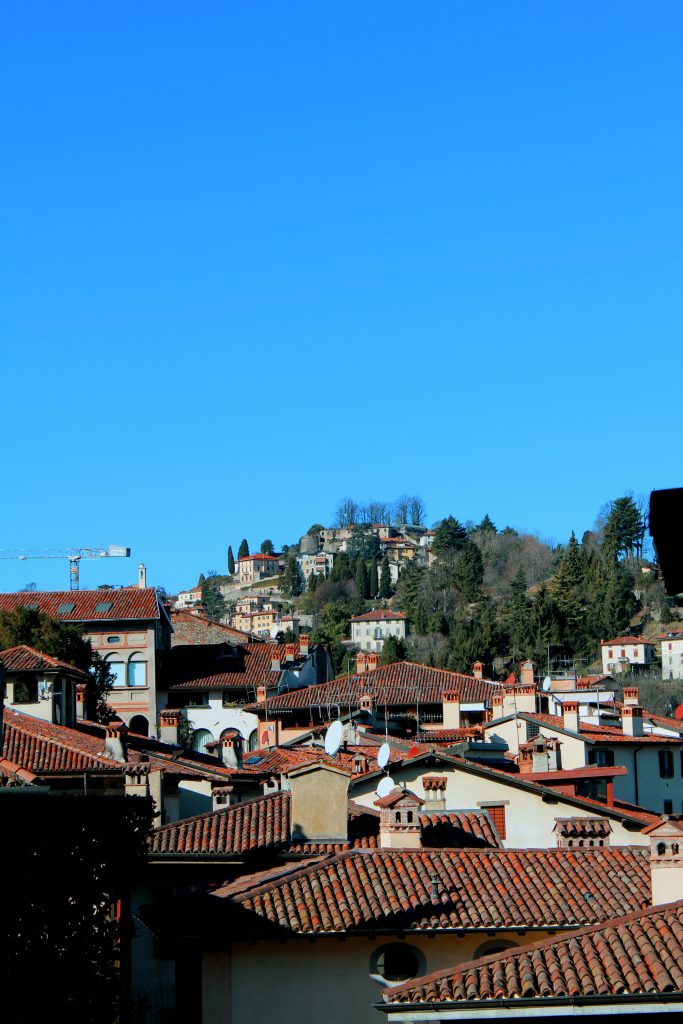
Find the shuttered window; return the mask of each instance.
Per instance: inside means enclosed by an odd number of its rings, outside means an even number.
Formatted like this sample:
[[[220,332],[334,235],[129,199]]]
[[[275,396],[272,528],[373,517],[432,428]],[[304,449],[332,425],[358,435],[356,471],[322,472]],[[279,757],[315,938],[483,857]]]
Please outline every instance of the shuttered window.
[[[504,805],[499,805],[495,806],[487,806],[485,809],[492,821],[497,831],[499,836],[502,840],[506,838],[506,809]]]

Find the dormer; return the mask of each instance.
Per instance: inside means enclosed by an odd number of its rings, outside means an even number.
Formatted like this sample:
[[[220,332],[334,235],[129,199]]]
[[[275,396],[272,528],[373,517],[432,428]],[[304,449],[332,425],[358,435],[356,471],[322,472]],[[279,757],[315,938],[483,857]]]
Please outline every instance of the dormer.
[[[375,805],[380,809],[380,849],[421,849],[421,831],[420,814],[424,801],[411,791],[400,787],[395,787],[388,795],[375,801]]]

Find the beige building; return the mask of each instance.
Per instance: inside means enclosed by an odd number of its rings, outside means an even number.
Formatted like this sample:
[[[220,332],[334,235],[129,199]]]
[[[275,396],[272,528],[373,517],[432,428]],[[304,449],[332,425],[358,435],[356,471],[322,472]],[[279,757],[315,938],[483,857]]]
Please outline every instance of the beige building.
[[[82,689],[89,679],[88,674],[65,662],[25,645],[20,645],[0,652],[0,666],[5,670],[5,707],[58,725],[73,726],[77,716],[76,692],[79,684]],[[81,689],[79,693],[80,717],[83,717],[83,694]]]
[[[237,564],[239,584],[246,585],[257,583],[270,577],[278,575],[280,570],[280,559],[273,555],[258,553],[239,559]]]
[[[657,638],[661,644],[662,679],[683,679],[683,628],[665,633],[659,634]]]
[[[602,641],[601,648],[603,672],[607,674],[617,674],[631,670],[635,666],[646,667],[656,662],[657,658],[655,644],[641,636],[623,636],[607,641]]]
[[[408,622],[406,614],[386,609],[378,609],[351,618],[351,642],[363,651],[380,652],[387,637],[391,636],[401,640],[406,639]]]

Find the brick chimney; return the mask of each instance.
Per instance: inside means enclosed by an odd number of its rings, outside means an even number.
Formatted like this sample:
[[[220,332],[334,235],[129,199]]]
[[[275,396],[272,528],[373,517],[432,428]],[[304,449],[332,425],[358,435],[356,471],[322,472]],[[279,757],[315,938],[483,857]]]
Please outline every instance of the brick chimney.
[[[236,801],[234,798],[234,788],[231,786],[219,786],[213,788],[211,793],[212,797],[212,806],[214,811],[224,809],[230,806]]]
[[[287,643],[285,646],[285,659],[286,663],[292,663],[296,660],[297,648],[298,645],[295,643]]]
[[[483,673],[484,667],[482,661],[476,661],[473,666],[472,670],[474,678],[479,679],[483,679]]]
[[[538,773],[559,770],[561,766],[560,759],[560,742],[555,738],[548,738],[542,735],[538,735],[531,740],[519,745],[519,766],[520,774]]]
[[[531,660],[526,660],[520,664],[520,680],[523,685],[528,686],[535,687],[535,663]]]
[[[367,666],[366,653],[361,651],[356,656],[356,674],[365,674],[367,670]]]
[[[175,709],[166,709],[159,712],[159,737],[161,741],[173,745],[178,745],[179,741],[179,729],[182,717],[182,711]]]
[[[491,698],[492,719],[494,720],[503,717],[503,700],[504,700],[502,691],[494,694]]]
[[[379,654],[372,652],[368,652],[366,655],[366,664],[367,672],[373,671],[377,669],[379,664]]]
[[[127,762],[126,739],[128,730],[126,724],[119,722],[112,722],[106,725],[105,732],[105,756],[122,763]]]
[[[424,807],[424,811],[438,811],[445,810],[446,804],[447,776],[443,775],[435,775],[431,776],[424,776],[422,780],[423,788],[425,794]]]
[[[359,706],[360,710],[370,713],[374,712],[375,700],[374,694],[368,692],[360,695],[359,702]]]
[[[644,835],[649,835],[652,896],[652,905],[657,906],[683,899],[683,816],[671,815],[663,815],[660,821],[642,830]]]
[[[639,705],[639,691],[637,687],[623,687],[623,703],[626,705]]]
[[[445,690],[442,695],[442,717],[444,729],[459,729],[461,726],[461,711],[460,692],[453,690]]]
[[[643,708],[637,704],[625,704],[622,709],[622,730],[624,734],[633,737],[642,737],[644,734],[643,721]]]
[[[229,734],[221,737],[221,755],[223,763],[226,767],[234,768],[238,768],[242,766],[242,737],[238,730],[229,730]]]
[[[141,589],[145,589],[147,586],[146,566],[144,564],[140,563],[138,567],[138,587]]]
[[[84,720],[86,717],[86,683],[78,683],[75,688],[76,700],[76,719],[80,721]]]
[[[276,650],[274,650],[271,656],[271,672],[277,672],[281,671],[281,661],[279,652]]]
[[[562,708],[563,728],[568,731],[579,733],[580,729],[579,720],[579,703],[576,701],[562,701]]]
[[[291,835],[293,841],[346,843],[348,838],[348,789],[351,772],[319,760],[288,773],[288,782],[291,794]]]
[[[396,786],[388,795],[375,801],[375,806],[380,807],[380,831],[379,836],[381,849],[421,849],[421,831],[420,814],[424,801],[411,791]]]
[[[126,796],[135,796],[146,797],[150,795],[149,790],[149,778],[150,768],[149,764],[135,763],[126,766],[124,770],[124,792]]]
[[[301,657],[304,658],[308,657],[309,653],[310,643],[310,639],[309,635],[301,635],[299,639],[299,652]]]

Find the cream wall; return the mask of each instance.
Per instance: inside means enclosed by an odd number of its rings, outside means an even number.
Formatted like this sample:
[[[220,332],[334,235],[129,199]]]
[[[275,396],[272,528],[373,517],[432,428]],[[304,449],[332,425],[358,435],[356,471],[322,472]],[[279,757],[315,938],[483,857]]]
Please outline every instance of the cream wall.
[[[662,638],[661,645],[662,679],[678,679],[683,678],[683,637],[678,638]]]
[[[560,793],[552,802],[544,800],[542,794],[516,787],[503,781],[477,775],[446,764],[440,764],[435,769],[412,764],[393,771],[393,778],[398,783],[404,783],[419,796],[424,798],[423,777],[437,773],[447,777],[446,808],[450,810],[472,810],[488,803],[505,805],[507,838],[502,843],[507,848],[548,848],[556,846],[556,838],[553,832],[556,817],[600,816],[600,808],[589,811],[564,801]],[[648,838],[637,832],[630,832],[616,820],[610,819],[613,830],[610,840],[611,845],[649,846]],[[350,792],[352,799],[363,806],[374,807],[377,779],[356,781]]]
[[[539,723],[539,734],[549,738],[557,738],[561,744],[561,765],[563,770],[585,767],[586,762],[585,745],[584,741],[576,737],[562,733],[549,726]],[[486,727],[486,740],[501,739],[507,743],[509,751],[516,755],[519,751],[519,744],[527,742],[527,723],[520,719],[512,719],[508,721],[495,722]]]
[[[86,634],[93,647],[105,661],[109,655],[118,654],[126,666],[131,655],[138,651],[146,657],[146,686],[130,687],[126,686],[113,688],[107,699],[108,703],[127,725],[135,715],[142,715],[149,721],[149,735],[156,735],[157,698],[156,673],[156,629],[154,624],[147,627],[142,623],[139,628],[131,629],[129,624],[105,624],[106,628],[95,630],[89,627]],[[112,642],[108,639],[114,637],[118,638]]]

